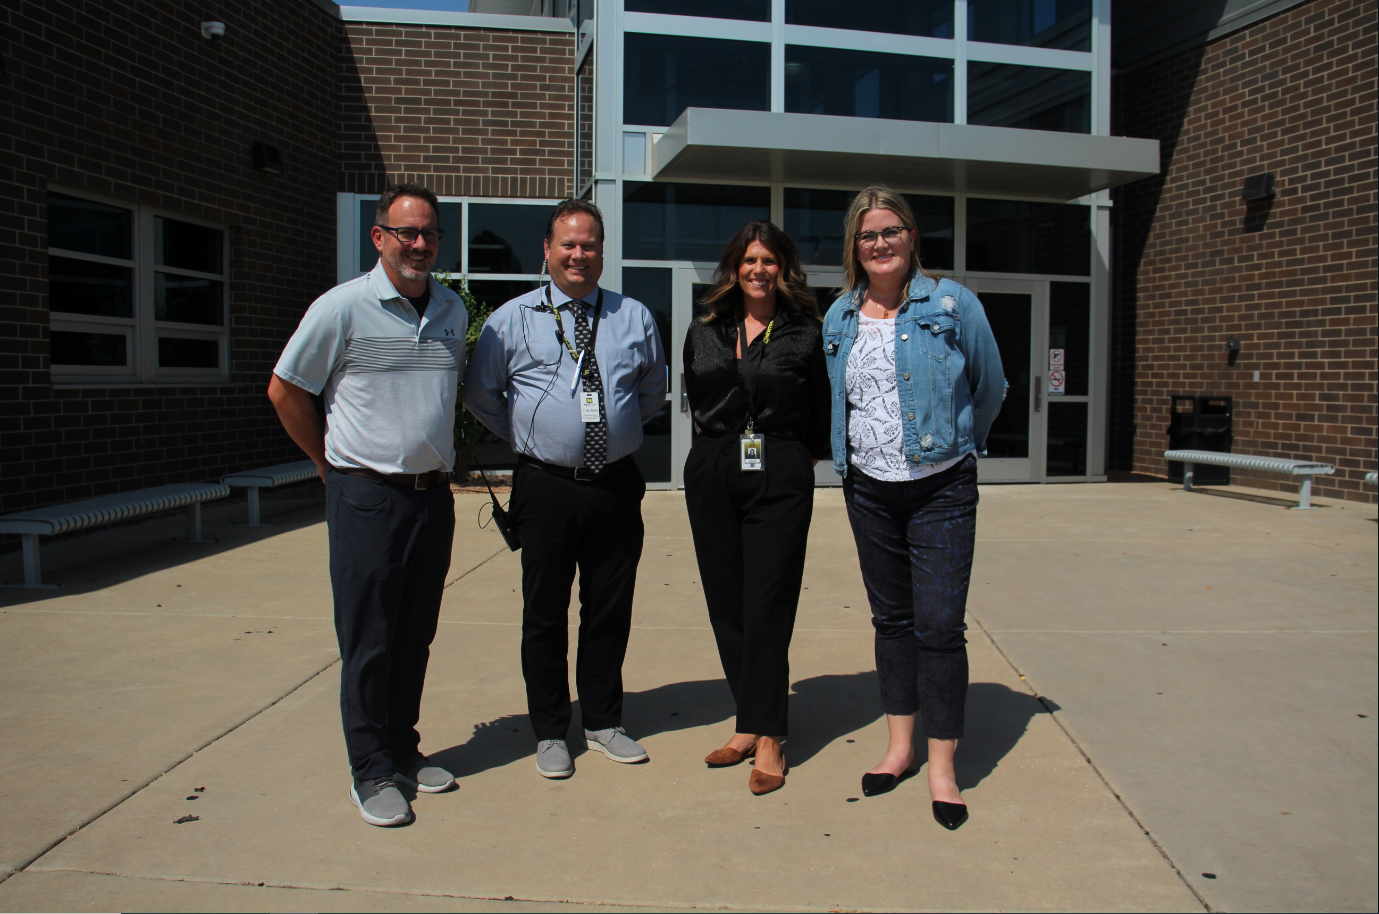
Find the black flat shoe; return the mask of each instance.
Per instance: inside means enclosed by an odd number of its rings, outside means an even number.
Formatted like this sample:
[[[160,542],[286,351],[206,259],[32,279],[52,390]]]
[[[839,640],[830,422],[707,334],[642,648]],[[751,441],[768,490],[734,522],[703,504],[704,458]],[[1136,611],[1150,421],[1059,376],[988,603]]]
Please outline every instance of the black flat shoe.
[[[863,796],[872,797],[887,793],[893,790],[902,782],[914,776],[919,768],[911,768],[897,776],[887,773],[868,773],[863,775],[861,783]]]
[[[934,819],[947,830],[955,830],[965,823],[969,817],[967,808],[965,804],[957,804],[940,801],[932,801]]]

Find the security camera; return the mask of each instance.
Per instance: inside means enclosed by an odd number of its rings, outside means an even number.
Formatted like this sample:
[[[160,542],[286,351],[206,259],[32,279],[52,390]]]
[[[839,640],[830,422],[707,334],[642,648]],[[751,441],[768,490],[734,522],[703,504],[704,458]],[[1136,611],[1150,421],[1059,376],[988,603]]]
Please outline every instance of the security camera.
[[[213,21],[201,22],[201,31],[204,37],[208,39],[216,39],[223,38],[225,34],[226,28],[224,22]]]

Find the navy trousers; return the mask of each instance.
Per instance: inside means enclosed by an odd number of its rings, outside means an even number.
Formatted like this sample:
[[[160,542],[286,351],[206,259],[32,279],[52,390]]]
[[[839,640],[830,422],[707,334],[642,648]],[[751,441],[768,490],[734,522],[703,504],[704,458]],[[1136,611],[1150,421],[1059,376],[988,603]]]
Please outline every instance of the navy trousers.
[[[914,481],[888,482],[874,479],[851,467],[844,479],[844,495],[873,616],[876,664],[881,691],[881,710],[888,715],[921,714],[927,738],[956,739],[963,737],[968,673],[964,617],[973,559],[978,496],[976,458],[972,455],[943,472]]]
[[[404,762],[418,753],[420,737],[416,729],[430,645],[436,632],[442,594],[450,562],[454,527],[454,502],[448,484],[417,491],[382,481],[330,471],[327,488],[327,520],[335,623],[341,656],[341,711],[349,760],[355,779],[371,779],[394,774],[394,762]]]

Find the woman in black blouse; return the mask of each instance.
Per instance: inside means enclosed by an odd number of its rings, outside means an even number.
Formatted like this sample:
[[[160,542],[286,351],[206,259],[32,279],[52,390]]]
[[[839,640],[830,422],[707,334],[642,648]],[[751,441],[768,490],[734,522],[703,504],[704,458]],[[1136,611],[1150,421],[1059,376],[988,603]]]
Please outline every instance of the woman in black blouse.
[[[705,759],[712,768],[733,765],[756,755],[748,787],[757,796],[783,787],[786,766],[780,743],[787,733],[788,653],[797,608],[813,501],[815,463],[830,456],[830,395],[817,308],[792,241],[779,228],[764,220],[746,224],[725,248],[705,303],[710,313],[690,325],[684,348],[685,383],[693,418],[694,439],[685,467],[686,500],[703,588],[723,668],[738,710],[735,736]]]

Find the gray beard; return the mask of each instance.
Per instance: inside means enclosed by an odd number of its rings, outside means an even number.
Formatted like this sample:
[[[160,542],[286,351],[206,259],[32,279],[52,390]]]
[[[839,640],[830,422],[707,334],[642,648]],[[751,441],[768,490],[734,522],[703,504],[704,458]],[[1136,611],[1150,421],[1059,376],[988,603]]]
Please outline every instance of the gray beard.
[[[406,280],[412,281],[426,279],[430,271],[418,271],[408,262],[403,259],[398,253],[391,251],[385,251],[382,255],[384,262]]]

